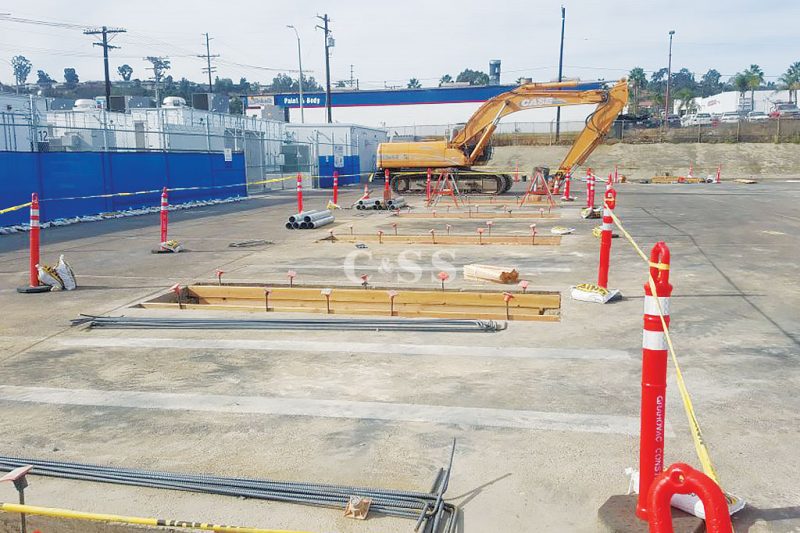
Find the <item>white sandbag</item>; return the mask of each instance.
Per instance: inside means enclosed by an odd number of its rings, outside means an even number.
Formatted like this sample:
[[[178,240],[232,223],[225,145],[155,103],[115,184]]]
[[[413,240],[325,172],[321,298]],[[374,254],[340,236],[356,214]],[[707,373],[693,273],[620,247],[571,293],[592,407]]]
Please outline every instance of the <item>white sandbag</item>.
[[[77,284],[74,272],[69,264],[65,261],[63,253],[59,256],[59,261],[55,268],[55,270],[62,282],[64,289],[69,291],[77,288]]]
[[[37,264],[36,266],[38,273],[39,282],[45,285],[52,287],[52,290],[60,290],[64,288],[63,282],[62,281],[55,269],[46,265],[41,265]]]

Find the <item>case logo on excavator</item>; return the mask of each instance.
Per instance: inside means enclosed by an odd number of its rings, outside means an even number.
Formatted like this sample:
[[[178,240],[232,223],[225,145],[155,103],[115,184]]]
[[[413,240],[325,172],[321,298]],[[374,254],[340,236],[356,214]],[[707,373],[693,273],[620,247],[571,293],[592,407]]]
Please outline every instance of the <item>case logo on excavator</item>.
[[[551,97],[540,97],[536,98],[532,98],[524,99],[520,101],[519,106],[523,108],[534,107],[542,107],[556,105],[566,103],[562,99]]]

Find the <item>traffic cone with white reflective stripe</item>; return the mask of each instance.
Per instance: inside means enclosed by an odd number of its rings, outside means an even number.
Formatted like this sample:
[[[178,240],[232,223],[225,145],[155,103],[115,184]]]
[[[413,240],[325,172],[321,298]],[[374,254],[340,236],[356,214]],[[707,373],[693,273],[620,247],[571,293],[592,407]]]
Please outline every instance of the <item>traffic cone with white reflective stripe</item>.
[[[177,240],[168,240],[168,224],[169,212],[168,191],[165,186],[162,190],[160,208],[160,221],[161,225],[160,230],[160,244],[158,248],[152,250],[152,253],[176,253],[182,251],[182,246]]]
[[[669,326],[670,301],[672,286],[669,282],[670,252],[665,242],[657,242],[651,250],[649,276],[654,283],[655,291],[654,295],[649,279],[645,286],[642,362],[642,389],[640,423],[640,448],[639,495],[635,513],[641,520],[647,520],[651,511],[648,507],[647,496],[654,479],[664,470],[665,411],[666,403],[666,380],[668,357],[668,347],[663,325]]]
[[[29,224],[30,228],[29,237],[29,286],[16,288],[19,293],[34,293],[47,292],[51,290],[50,285],[42,285],[39,280],[38,269],[40,262],[40,210],[38,194],[33,192],[30,207],[30,217]]]
[[[615,208],[616,198],[617,194],[615,189],[610,188],[605,192],[600,242],[600,250],[598,274],[598,280],[597,285],[608,290],[608,280],[610,264],[610,256],[612,239],[613,219],[610,212]]]

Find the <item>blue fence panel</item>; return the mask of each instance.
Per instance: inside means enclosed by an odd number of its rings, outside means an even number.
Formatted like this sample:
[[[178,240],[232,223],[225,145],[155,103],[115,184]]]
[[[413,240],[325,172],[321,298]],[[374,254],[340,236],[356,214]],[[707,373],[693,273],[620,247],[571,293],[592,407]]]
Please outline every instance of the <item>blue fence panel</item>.
[[[181,203],[194,200],[218,199],[247,195],[244,154],[234,153],[231,161],[226,161],[222,153],[151,152],[147,153],[107,152],[43,152],[39,153],[19,152],[0,152],[0,209],[28,202],[33,191],[39,194],[41,206],[41,220],[45,221],[159,204],[159,192],[138,195],[69,200],[60,198],[91,196],[148,190],[158,191],[165,186],[169,188],[197,187],[197,189],[170,192],[170,203]],[[27,222],[29,214],[27,208],[0,215],[0,227]]]
[[[360,183],[360,156],[344,156],[344,167],[334,167],[334,156],[319,156],[319,188],[332,188],[333,182],[332,178],[334,170],[339,171],[339,186],[354,184]]]

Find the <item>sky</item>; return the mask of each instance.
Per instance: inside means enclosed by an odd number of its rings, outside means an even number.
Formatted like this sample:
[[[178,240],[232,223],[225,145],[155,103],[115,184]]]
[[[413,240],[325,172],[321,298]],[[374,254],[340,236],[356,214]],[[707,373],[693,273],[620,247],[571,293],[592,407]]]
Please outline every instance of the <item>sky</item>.
[[[336,1],[273,1],[213,2],[209,0],[171,1],[138,0],[134,2],[71,0],[3,0],[0,12],[31,19],[64,22],[93,27],[103,25],[128,29],[111,41],[122,48],[111,51],[111,73],[117,80],[116,67],[126,62],[134,68],[133,77],[144,79],[151,75],[143,56],[168,56],[173,64],[169,74],[202,82],[204,60],[194,56],[205,52],[204,32],[210,33],[212,53],[221,55],[215,62],[218,76],[267,83],[279,72],[297,68],[297,40],[286,24],[296,25],[300,35],[304,71],[323,82],[325,76],[323,42],[316,15],[329,14],[335,43],[331,59],[331,80],[349,79],[351,66],[363,89],[405,84],[414,76],[425,86],[436,85],[443,74],[455,76],[465,68],[487,71],[489,59],[502,60],[502,82],[512,82],[523,76],[541,82],[557,76],[561,2],[554,1],[404,0],[400,2],[342,0]],[[617,79],[637,65],[649,72],[667,66],[668,31],[674,29],[673,68],[687,67],[699,77],[713,67],[726,78],[754,63],[760,65],[769,80],[776,80],[792,62],[800,61],[800,2],[787,0],[674,0],[670,1],[566,0],[565,76],[586,79]],[[21,53],[34,63],[30,81],[34,81],[39,68],[62,82],[64,67],[75,67],[82,81],[103,79],[102,53],[81,30],[0,21],[0,82],[14,84],[10,58]]]

